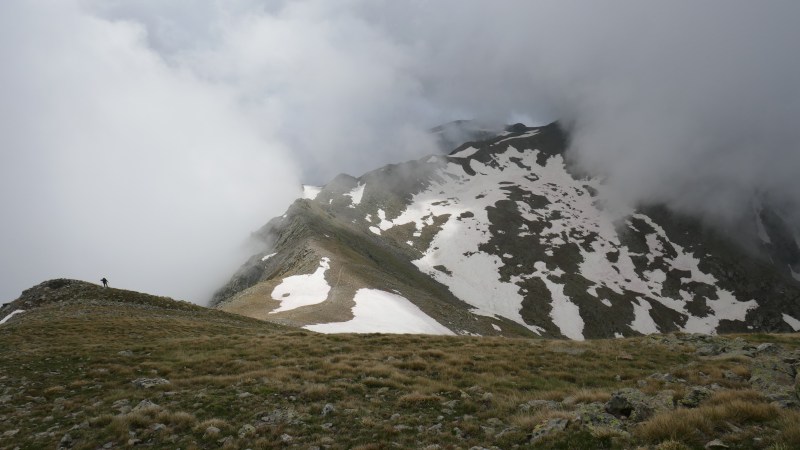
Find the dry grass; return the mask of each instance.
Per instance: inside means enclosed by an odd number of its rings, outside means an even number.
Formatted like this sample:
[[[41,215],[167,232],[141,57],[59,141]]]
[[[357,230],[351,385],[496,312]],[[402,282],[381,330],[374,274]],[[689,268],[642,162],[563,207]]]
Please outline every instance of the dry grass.
[[[571,393],[562,400],[566,404],[571,405],[583,403],[604,402],[608,401],[611,395],[608,391],[584,389],[579,389]]]
[[[608,400],[610,393],[648,379],[647,393],[671,388],[681,397],[682,386],[647,378],[657,372],[729,387],[706,400],[699,408],[656,415],[637,429],[623,448],[645,443],[673,449],[703,444],[694,429],[705,435],[731,435],[727,422],[743,428],[761,426],[775,428],[779,437],[767,443],[800,449],[800,417],[796,412],[778,410],[754,392],[724,377],[727,370],[745,378],[750,374],[744,360],[707,360],[697,358],[692,348],[667,347],[646,338],[574,342],[500,338],[358,335],[321,335],[285,329],[249,319],[195,309],[164,310],[150,306],[92,305],[73,304],[31,311],[18,322],[0,326],[0,378],[13,399],[0,405],[4,429],[19,429],[15,443],[0,439],[0,448],[55,448],[66,431],[75,439],[74,449],[94,449],[109,441],[124,447],[132,434],[153,448],[275,448],[283,446],[349,448],[385,448],[388,440],[403,448],[421,448],[434,442],[445,448],[468,448],[494,441],[499,448],[525,447],[528,432],[547,418],[568,417],[570,412],[545,408],[522,410],[520,406],[532,400],[564,400],[568,408]],[[607,448],[606,443],[624,439],[611,429],[596,427],[591,435],[569,436],[570,442],[551,442],[552,448]],[[171,383],[139,390],[130,381],[143,377],[166,377]],[[161,408],[122,414],[116,402],[133,407],[146,398]],[[513,429],[497,439],[487,437],[486,427],[496,430]],[[238,431],[246,424],[256,427],[254,434],[239,438]],[[206,428],[219,428],[219,436],[205,436]],[[331,403],[336,409],[323,417],[322,410]],[[284,434],[293,438],[290,445],[282,441]],[[798,343],[780,337],[786,346]],[[439,422],[442,430],[428,430]]]
[[[729,391],[716,394],[697,408],[691,409],[680,409],[658,414],[638,426],[635,431],[637,436],[647,442],[657,443],[666,440],[682,442],[688,445],[700,445],[707,441],[709,437],[722,430],[732,429],[731,425],[738,427],[771,421],[781,416],[785,412],[778,408],[763,401],[760,395],[752,391]]]

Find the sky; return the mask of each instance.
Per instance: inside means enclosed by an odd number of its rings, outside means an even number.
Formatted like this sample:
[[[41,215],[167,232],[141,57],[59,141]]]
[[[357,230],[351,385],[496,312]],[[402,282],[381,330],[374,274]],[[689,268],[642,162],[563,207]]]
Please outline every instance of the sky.
[[[420,157],[437,150],[427,129],[455,119],[542,124],[558,119],[572,128],[569,156],[633,204],[663,203],[722,227],[734,228],[752,212],[755,197],[779,206],[792,224],[800,224],[800,126],[800,60],[798,56],[800,2],[775,0],[766,3],[736,0],[648,2],[635,1],[419,0],[3,0],[0,11],[0,302],[15,299],[23,289],[50,278],[108,279],[112,285],[203,303],[254,250],[249,234],[285,209],[301,193],[301,183],[323,184],[341,171],[356,175],[388,163]]]

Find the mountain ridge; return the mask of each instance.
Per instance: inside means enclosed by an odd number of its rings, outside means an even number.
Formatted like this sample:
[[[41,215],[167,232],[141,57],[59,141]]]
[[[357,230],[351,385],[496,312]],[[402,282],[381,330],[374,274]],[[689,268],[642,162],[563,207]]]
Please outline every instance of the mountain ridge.
[[[610,337],[675,331],[698,332],[796,331],[800,284],[794,279],[695,220],[653,205],[636,209],[617,203],[599,180],[581,172],[565,158],[568,136],[557,122],[543,127],[526,127],[520,123],[489,139],[464,143],[445,156],[437,155],[375,169],[359,177],[339,175],[312,199],[297,199],[284,216],[274,219],[256,233],[270,248],[266,253],[253,256],[216,295],[212,303],[222,309],[304,327],[354,320],[355,295],[360,288],[398,294],[456,334],[498,334],[582,338]],[[274,291],[284,280],[314,274],[324,257],[331,267],[321,275],[331,288],[312,302],[290,310],[279,309],[284,297],[275,298]],[[346,285],[338,284],[346,272]]]

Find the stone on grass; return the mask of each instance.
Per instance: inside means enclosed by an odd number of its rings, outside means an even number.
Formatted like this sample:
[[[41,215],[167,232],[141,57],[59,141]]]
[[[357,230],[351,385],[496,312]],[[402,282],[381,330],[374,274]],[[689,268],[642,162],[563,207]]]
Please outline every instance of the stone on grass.
[[[131,382],[135,386],[139,388],[145,388],[145,389],[160,385],[166,384],[170,384],[170,381],[163,378],[139,378]]]
[[[144,399],[131,410],[135,412],[146,410],[156,410],[161,409],[161,407],[155,403],[150,401],[151,400]]]
[[[239,429],[238,434],[240,438],[241,438],[255,434],[256,430],[254,426],[249,424],[245,424]]]
[[[535,427],[531,435],[530,443],[533,444],[546,437],[560,432],[564,431],[569,424],[569,420],[565,418],[552,418],[554,419],[549,419],[541,423]]]
[[[715,439],[705,444],[704,448],[708,450],[716,449],[716,450],[729,448],[729,446],[725,444],[720,440],[719,439]]]

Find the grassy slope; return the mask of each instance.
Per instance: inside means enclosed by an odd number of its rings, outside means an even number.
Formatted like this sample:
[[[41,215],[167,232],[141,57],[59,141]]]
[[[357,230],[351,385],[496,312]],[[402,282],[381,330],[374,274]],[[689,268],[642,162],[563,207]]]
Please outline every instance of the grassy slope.
[[[160,448],[257,448],[330,446],[334,448],[419,448],[432,443],[447,448],[469,448],[475,445],[527,448],[533,428],[549,419],[568,416],[587,402],[605,402],[613,391],[630,386],[652,394],[669,387],[680,400],[689,384],[719,384],[723,388],[696,408],[657,414],[642,424],[626,426],[627,432],[601,426],[590,430],[575,426],[536,443],[537,448],[631,448],[641,445],[665,448],[700,447],[715,436],[744,448],[800,448],[800,418],[796,410],[773,407],[744,381],[726,378],[725,369],[749,378],[752,363],[748,357],[710,358],[696,356],[695,346],[675,338],[652,337],[581,342],[495,338],[364,335],[318,335],[159,298],[121,291],[86,288],[77,300],[60,299],[20,315],[0,327],[0,448],[55,448],[67,433],[74,448],[145,446]],[[797,335],[751,335],[746,340],[777,342],[789,352],[799,348]],[[143,377],[168,379],[171,383],[145,389],[130,382]],[[682,385],[647,377],[654,373],[671,373],[688,381]],[[143,400],[150,400],[159,406],[129,411]],[[327,403],[333,406],[332,412],[322,415]],[[546,405],[531,400],[556,400]]]

